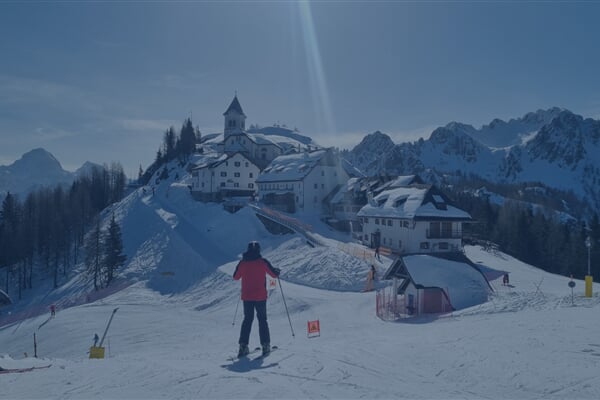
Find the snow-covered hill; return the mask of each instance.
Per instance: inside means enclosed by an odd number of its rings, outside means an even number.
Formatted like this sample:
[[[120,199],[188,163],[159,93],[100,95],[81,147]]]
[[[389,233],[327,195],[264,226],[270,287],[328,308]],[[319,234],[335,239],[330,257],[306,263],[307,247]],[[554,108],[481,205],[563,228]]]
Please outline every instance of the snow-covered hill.
[[[0,166],[0,197],[4,197],[7,192],[25,197],[30,192],[41,187],[53,187],[59,185],[69,185],[79,176],[86,174],[94,167],[100,167],[96,164],[87,162],[75,172],[70,172],[63,169],[59,161],[49,152],[41,148],[37,148],[26,153],[19,159],[7,166]]]
[[[94,293],[84,273],[78,274],[56,291],[38,292],[34,303],[22,302],[0,310],[0,368],[14,368],[48,365],[52,367],[24,373],[0,374],[2,398],[84,398],[89,399],[220,398],[394,398],[591,399],[600,397],[600,378],[596,373],[600,350],[598,312],[600,308],[599,285],[595,285],[592,299],[582,297],[583,283],[578,281],[572,299],[567,278],[549,274],[500,253],[467,246],[466,255],[483,268],[510,272],[511,287],[492,280],[494,291],[488,302],[436,318],[421,317],[397,322],[383,322],[375,316],[375,293],[361,293],[370,261],[352,256],[345,238],[309,216],[300,216],[325,246],[312,247],[299,235],[270,235],[248,207],[230,215],[219,206],[191,201],[183,171],[170,164],[168,178],[138,190],[104,213],[105,221],[113,215],[121,223],[128,262],[113,292]],[[272,343],[281,347],[267,358],[243,361],[228,360],[236,351],[242,313],[238,310],[239,284],[230,276],[248,240],[260,240],[265,257],[282,269],[281,286],[271,290],[268,305]],[[101,336],[111,313],[118,308],[105,343],[107,359],[90,361],[87,353],[96,332]],[[320,320],[321,337],[307,338],[307,320]],[[59,304],[56,317],[48,320],[47,304]],[[251,347],[259,344],[256,324],[251,334]],[[37,340],[38,359],[33,358],[33,333]],[[381,273],[392,260],[377,264]]]
[[[429,138],[412,143],[393,144],[390,137],[379,132],[366,136],[361,143],[345,155],[349,160],[369,175],[376,175],[383,172],[400,175],[417,173],[424,176],[449,174],[465,176],[477,176],[495,183],[515,183],[540,182],[551,188],[573,192],[595,210],[600,210],[600,121],[582,117],[563,109],[554,108],[547,110],[530,113],[519,119],[511,119],[508,123],[497,119],[477,130],[471,126],[454,122],[434,130]]]

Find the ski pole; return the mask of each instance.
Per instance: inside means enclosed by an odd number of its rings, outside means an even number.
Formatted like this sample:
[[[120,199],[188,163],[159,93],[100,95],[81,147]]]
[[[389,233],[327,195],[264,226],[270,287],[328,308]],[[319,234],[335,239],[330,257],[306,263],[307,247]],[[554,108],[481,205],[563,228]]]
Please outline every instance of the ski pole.
[[[241,299],[241,294],[238,300],[238,303],[237,303],[233,319],[232,324],[233,327],[235,324],[235,322],[239,306]]]
[[[277,277],[277,278],[282,296],[288,319],[293,337],[295,337],[289,313],[283,292],[281,284],[279,277]]]

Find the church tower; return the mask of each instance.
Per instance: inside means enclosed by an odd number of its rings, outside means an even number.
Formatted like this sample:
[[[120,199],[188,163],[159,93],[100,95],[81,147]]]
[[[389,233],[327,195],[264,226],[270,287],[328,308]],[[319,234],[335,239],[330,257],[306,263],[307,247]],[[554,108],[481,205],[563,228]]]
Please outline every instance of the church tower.
[[[236,132],[245,131],[245,122],[246,116],[243,111],[236,95],[235,96],[228,108],[223,115],[224,115],[224,121],[225,125],[224,130],[224,136],[226,137],[232,133]]]

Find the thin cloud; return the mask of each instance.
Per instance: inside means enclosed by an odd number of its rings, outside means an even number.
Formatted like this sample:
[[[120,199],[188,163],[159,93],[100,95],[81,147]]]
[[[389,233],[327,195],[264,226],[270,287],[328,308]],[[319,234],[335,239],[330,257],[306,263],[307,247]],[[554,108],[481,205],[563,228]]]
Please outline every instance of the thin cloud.
[[[117,125],[129,131],[144,132],[144,133],[150,131],[157,132],[161,132],[166,130],[172,126],[176,126],[181,123],[174,120],[162,119],[122,119],[117,121]]]
[[[0,100],[4,103],[19,103],[31,101],[37,101],[41,100],[45,101],[63,98],[66,94],[75,92],[69,86],[48,81],[5,75],[0,75]]]
[[[206,79],[209,75],[208,73],[196,72],[188,72],[190,73],[178,74],[166,74],[161,76],[156,79],[152,80],[149,84],[152,86],[164,88],[175,89],[189,89],[197,85]]]
[[[39,139],[45,141],[51,141],[65,138],[69,137],[73,137],[77,135],[75,132],[69,131],[63,129],[50,127],[39,127],[34,129],[36,139]]]

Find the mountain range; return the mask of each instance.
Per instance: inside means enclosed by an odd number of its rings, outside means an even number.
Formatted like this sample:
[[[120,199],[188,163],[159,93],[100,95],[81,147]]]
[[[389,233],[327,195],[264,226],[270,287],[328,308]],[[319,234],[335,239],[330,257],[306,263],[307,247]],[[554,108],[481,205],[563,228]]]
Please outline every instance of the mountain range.
[[[93,167],[100,167],[96,164],[87,162],[74,172],[67,171],[63,169],[59,161],[49,152],[41,148],[37,148],[26,153],[19,159],[7,166],[0,166],[0,197],[3,198],[8,192],[19,195],[24,197],[30,192],[38,188],[45,187],[53,187],[57,185],[69,185],[78,177],[89,173]]]
[[[600,210],[600,121],[580,116],[566,109],[554,107],[549,109],[530,112],[521,117],[506,121],[495,119],[480,128],[458,122],[452,122],[433,131],[428,139],[420,139],[416,142],[395,144],[388,134],[377,131],[365,136],[361,142],[351,150],[343,152],[344,157],[354,166],[369,176],[384,174],[393,175],[420,174],[427,182],[442,183],[450,177],[462,177],[479,185],[482,180],[493,183],[532,186],[543,186],[565,192],[571,192],[593,212]],[[88,162],[75,172],[65,171],[53,155],[43,149],[33,149],[9,166],[0,166],[0,196],[4,196],[7,192],[25,194],[38,187],[59,184],[69,184],[78,176],[95,165]],[[271,127],[253,130],[256,133],[289,137],[304,143],[314,143],[311,138],[285,128]],[[580,215],[588,213],[581,210],[574,212],[566,207],[562,211]]]
[[[421,139],[412,143],[395,144],[389,136],[378,131],[368,135],[353,150],[345,152],[345,157],[368,175],[388,174],[392,175],[419,174],[440,178],[446,175],[480,178],[495,183],[544,185],[551,188],[572,192],[594,210],[600,210],[600,121],[583,117],[565,109],[553,108],[526,114],[520,118],[504,121],[496,119],[478,129],[455,121],[434,130],[428,139]]]

